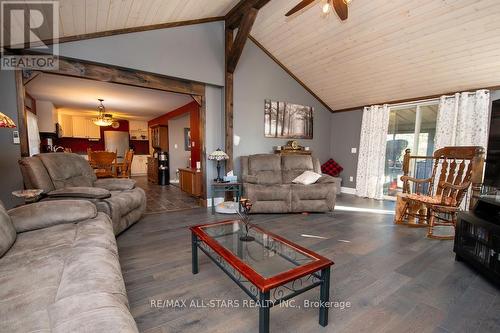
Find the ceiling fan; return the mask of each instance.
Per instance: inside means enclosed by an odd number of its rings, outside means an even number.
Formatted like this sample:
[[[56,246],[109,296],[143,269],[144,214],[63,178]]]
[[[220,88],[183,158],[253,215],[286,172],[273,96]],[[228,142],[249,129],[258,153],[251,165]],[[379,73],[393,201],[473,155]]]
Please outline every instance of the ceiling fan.
[[[342,21],[346,20],[348,17],[348,4],[353,0],[321,0],[321,9],[323,14],[326,15],[330,14],[333,8],[337,14]],[[301,10],[316,0],[303,0],[284,15],[288,17]]]

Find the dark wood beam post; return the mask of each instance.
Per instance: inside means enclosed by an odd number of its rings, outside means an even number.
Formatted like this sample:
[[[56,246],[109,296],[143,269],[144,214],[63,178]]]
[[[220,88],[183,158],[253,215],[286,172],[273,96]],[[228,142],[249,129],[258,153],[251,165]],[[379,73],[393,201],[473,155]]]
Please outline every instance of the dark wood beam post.
[[[233,72],[228,71],[228,63],[227,59],[232,49],[233,45],[233,30],[229,29],[225,29],[225,49],[226,59],[225,82],[225,151],[229,158],[226,162],[226,172],[233,169],[233,101]]]
[[[258,13],[259,9],[271,0],[242,0],[231,9],[225,17],[225,117],[225,151],[229,157],[226,163],[226,172],[233,169],[233,74],[235,70]],[[239,29],[235,40],[234,38],[234,30]]]
[[[256,18],[257,17],[258,9],[250,8],[244,15],[240,25],[238,31],[236,38],[233,43],[227,61],[227,66],[226,70],[231,73],[234,73],[237,64],[242,53],[243,49]]]

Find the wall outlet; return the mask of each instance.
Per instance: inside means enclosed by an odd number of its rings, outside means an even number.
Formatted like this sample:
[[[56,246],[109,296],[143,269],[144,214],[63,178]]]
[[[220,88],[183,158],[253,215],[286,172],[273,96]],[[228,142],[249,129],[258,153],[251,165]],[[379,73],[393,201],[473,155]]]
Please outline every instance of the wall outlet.
[[[174,149],[178,149],[178,145],[176,144],[174,144]]]
[[[352,176],[350,176],[349,179],[350,182],[353,182],[354,181],[354,177]]]
[[[351,147],[351,152],[352,154],[356,154],[357,152],[357,148],[353,147],[352,149]]]

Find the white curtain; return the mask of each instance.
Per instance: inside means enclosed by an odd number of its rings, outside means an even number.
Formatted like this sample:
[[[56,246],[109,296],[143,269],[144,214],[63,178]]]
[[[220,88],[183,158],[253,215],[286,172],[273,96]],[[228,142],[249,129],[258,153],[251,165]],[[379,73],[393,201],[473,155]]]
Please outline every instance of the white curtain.
[[[358,196],[377,199],[383,199],[383,190],[385,167],[386,145],[389,121],[389,106],[386,104],[382,106],[376,105],[364,108],[362,124],[359,150],[357,176],[356,179],[356,193]]]
[[[435,149],[442,148],[448,146],[481,146],[486,148],[488,140],[490,102],[490,95],[488,90],[479,90],[473,93],[469,92],[458,93],[452,96],[442,96],[440,99],[439,109],[437,117],[435,144]]]

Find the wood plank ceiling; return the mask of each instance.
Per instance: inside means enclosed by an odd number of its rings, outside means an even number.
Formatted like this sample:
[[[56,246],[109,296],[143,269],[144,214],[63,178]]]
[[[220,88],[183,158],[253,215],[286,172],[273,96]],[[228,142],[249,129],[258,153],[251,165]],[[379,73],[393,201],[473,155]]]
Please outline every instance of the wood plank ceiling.
[[[296,4],[298,0],[274,0],[261,10],[253,28],[252,35],[281,62],[331,107],[335,110],[390,101],[464,90],[468,89],[500,85],[500,0],[352,0],[347,21],[342,22],[334,15],[322,20],[317,2],[299,15],[285,19],[284,14]]]
[[[251,33],[253,37],[334,110],[477,88],[500,85],[500,0],[351,0],[348,21],[341,22],[334,14],[327,18],[321,18],[318,0],[304,11],[285,20],[284,14],[300,0],[272,0],[260,11]],[[60,0],[60,36],[64,37],[164,23],[223,16],[240,1],[232,0]]]

